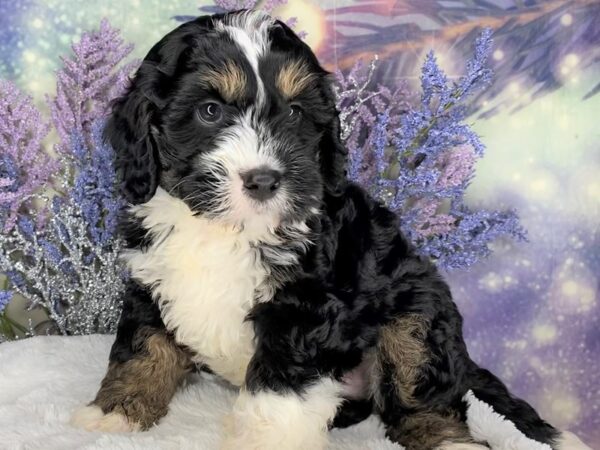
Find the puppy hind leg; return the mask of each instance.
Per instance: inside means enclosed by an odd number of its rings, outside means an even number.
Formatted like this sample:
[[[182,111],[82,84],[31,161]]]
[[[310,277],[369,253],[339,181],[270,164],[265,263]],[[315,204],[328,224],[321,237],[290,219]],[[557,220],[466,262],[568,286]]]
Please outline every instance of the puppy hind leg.
[[[487,448],[477,444],[471,436],[467,426],[460,414],[449,406],[435,409],[423,404],[415,393],[418,386],[425,381],[427,376],[423,368],[428,365],[433,356],[426,342],[426,338],[430,329],[430,324],[419,314],[406,314],[387,325],[381,330],[374,380],[376,384],[374,388],[377,409],[386,427],[386,434],[393,441],[401,444],[408,450],[422,450],[445,449],[451,450]]]
[[[402,445],[408,450],[471,450],[488,448],[476,443],[469,433],[467,426],[456,414],[450,413],[446,414],[430,411],[421,411],[404,415],[394,424],[386,424],[386,434],[389,439]]]

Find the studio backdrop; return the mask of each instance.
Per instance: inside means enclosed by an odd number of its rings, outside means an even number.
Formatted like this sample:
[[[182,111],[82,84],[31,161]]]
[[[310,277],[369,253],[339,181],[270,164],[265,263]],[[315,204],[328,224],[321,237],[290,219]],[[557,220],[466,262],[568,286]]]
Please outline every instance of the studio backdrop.
[[[553,425],[576,432],[594,448],[600,448],[600,98],[600,2],[596,0],[288,0],[269,0],[260,5],[289,23],[315,51],[326,68],[337,73],[340,89],[361,96],[360,88],[391,102],[398,115],[420,103],[425,87],[424,78],[444,75],[449,86],[463,82],[482,51],[493,74],[477,89],[462,101],[459,111],[481,140],[459,144],[452,158],[462,164],[444,163],[446,199],[431,201],[432,196],[404,198],[398,209],[406,212],[413,237],[424,245],[447,273],[465,320],[466,341],[474,359],[501,377],[515,394],[528,400]],[[134,45],[124,63],[142,58],[156,41],[187,18],[239,6],[253,6],[253,1],[223,0],[217,4],[187,0],[0,0],[0,77],[30,96],[45,118],[57,111],[47,99],[57,95],[57,70],[64,68],[60,55],[68,57],[83,34],[109,26],[119,30],[125,45]],[[378,182],[371,172],[378,163],[378,152],[370,153],[364,148],[378,148],[377,136],[365,137],[346,129],[352,160],[351,175],[367,184]],[[388,109],[352,111],[355,128],[367,123],[394,133],[409,126],[395,119]],[[403,161],[416,162],[410,151],[422,144],[418,132],[441,126],[434,121],[419,125]],[[14,301],[7,310],[13,322],[27,323],[27,314]],[[453,189],[469,185],[452,216]],[[43,137],[48,148],[62,139],[60,128]],[[11,170],[7,154],[2,157],[0,175],[8,180]],[[381,184],[378,193],[384,201],[401,202]],[[387,154],[402,145],[392,138],[379,151]],[[403,173],[401,166],[384,168],[389,179]],[[10,210],[3,219],[6,231],[12,218]],[[485,239],[479,248],[467,239]],[[485,40],[490,31],[493,42],[488,50]],[[0,188],[14,193],[6,181]],[[461,97],[460,88],[449,94]],[[26,222],[19,225],[25,233]]]

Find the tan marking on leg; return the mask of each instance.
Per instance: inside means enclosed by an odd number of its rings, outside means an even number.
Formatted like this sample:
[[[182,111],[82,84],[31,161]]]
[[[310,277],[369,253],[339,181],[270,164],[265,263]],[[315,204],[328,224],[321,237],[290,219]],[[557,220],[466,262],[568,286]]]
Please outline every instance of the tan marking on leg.
[[[414,407],[419,405],[414,398],[414,392],[416,385],[419,380],[421,367],[430,359],[424,342],[430,325],[419,315],[413,314],[408,314],[396,320],[382,329],[378,346],[377,365],[376,369],[380,374],[383,362],[394,366],[396,387],[398,397],[406,407]]]
[[[146,429],[150,427],[168,412],[168,405],[178,386],[192,366],[189,353],[184,349],[176,344],[171,336],[162,331],[147,327],[143,328],[137,334],[133,341],[134,346],[139,345],[144,350],[140,355],[124,363],[111,363],[95,399],[92,404],[100,407],[104,413],[112,413],[123,414],[131,423],[138,424],[141,429]]]
[[[277,88],[286,99],[292,99],[298,95],[312,84],[316,78],[316,74],[310,72],[307,66],[302,61],[296,60],[284,66],[278,74],[276,81]]]
[[[449,413],[445,415],[440,413],[435,412],[421,411],[403,417],[397,425],[388,428],[387,433],[390,439],[401,444],[408,450],[430,450],[435,449],[452,444],[474,444],[475,442],[469,433],[467,425],[461,420],[457,413]]]
[[[201,75],[202,82],[208,87],[217,90],[226,102],[232,102],[243,97],[246,91],[247,85],[247,80],[246,75],[239,65],[232,61],[228,61],[221,67],[208,70]]]

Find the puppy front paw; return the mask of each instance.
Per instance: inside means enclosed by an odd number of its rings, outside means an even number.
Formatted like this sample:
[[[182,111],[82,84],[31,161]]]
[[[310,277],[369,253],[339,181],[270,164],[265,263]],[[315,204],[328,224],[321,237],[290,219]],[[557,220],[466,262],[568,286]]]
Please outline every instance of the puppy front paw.
[[[93,405],[89,405],[78,409],[73,413],[70,420],[70,424],[75,427],[84,429],[88,431],[113,432],[111,433],[126,432],[133,432],[141,430],[138,423],[130,421],[125,415],[115,411],[105,414],[100,407]]]
[[[221,450],[303,450],[307,449],[316,450],[321,450],[325,448],[325,441],[320,436],[315,439],[309,439],[305,431],[301,437],[300,430],[285,429],[280,424],[266,420],[256,420],[244,421],[232,414],[226,417],[224,421],[224,432],[225,438],[222,443]]]
[[[334,417],[338,402],[316,395],[315,389],[309,388],[303,398],[293,393],[279,394],[267,391],[263,391],[253,394],[242,390],[231,412],[224,420],[224,434],[225,438],[221,446],[221,450],[321,450],[326,448],[328,435],[328,421]]]

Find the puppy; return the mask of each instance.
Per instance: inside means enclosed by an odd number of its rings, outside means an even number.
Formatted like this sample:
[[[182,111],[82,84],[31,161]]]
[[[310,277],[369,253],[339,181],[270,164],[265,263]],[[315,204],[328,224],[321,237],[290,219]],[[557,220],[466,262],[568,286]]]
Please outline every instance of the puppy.
[[[467,427],[465,395],[471,394],[514,423],[522,437],[555,446],[561,435],[523,401],[512,396],[502,382],[469,358],[462,335],[462,320],[448,287],[431,262],[419,256],[399,231],[398,218],[345,177],[346,151],[340,141],[340,127],[329,76],[307,46],[284,24],[260,12],[246,11],[198,18],[175,29],[151,49],[133,79],[128,92],[116,102],[105,135],[117,153],[116,166],[129,207],[123,230],[128,249],[124,255],[132,278],[123,301],[123,310],[107,373],[93,402],[73,416],[73,423],[91,429],[111,431],[146,430],[167,413],[169,402],[184,376],[198,363],[241,389],[232,412],[226,421],[224,449],[321,449],[326,446],[328,426],[347,426],[375,413],[383,419],[389,437],[409,450],[477,446]]]

